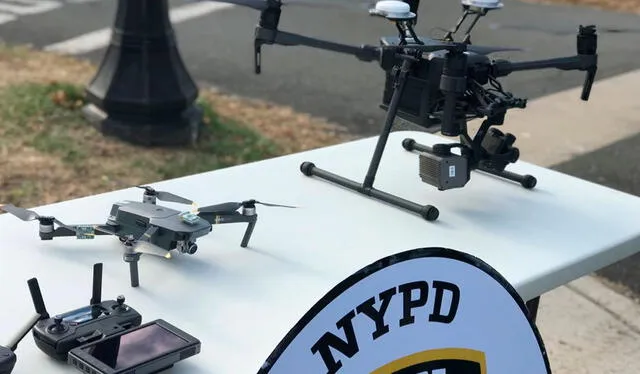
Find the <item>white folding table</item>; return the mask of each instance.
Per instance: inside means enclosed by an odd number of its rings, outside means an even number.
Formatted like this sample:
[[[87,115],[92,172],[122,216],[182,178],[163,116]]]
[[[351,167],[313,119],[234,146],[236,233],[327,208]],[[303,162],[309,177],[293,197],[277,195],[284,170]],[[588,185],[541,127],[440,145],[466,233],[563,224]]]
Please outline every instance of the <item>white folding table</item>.
[[[375,144],[376,137],[325,148],[153,184],[156,189],[169,191],[197,201],[200,206],[249,199],[299,206],[298,210],[258,206],[258,220],[248,249],[239,246],[246,224],[215,225],[211,234],[200,239],[196,255],[176,255],[170,260],[144,255],[140,261],[140,288],[130,288],[128,266],[122,260],[121,243],[115,238],[102,235],[91,241],[67,238],[39,241],[37,221],[25,223],[8,214],[0,215],[0,281],[3,287],[0,321],[0,338],[9,336],[34,312],[26,281],[37,276],[49,313],[56,314],[87,305],[91,296],[91,272],[93,263],[104,263],[103,298],[113,299],[123,293],[128,303],[142,314],[144,322],[162,318],[202,340],[202,353],[179,364],[170,372],[220,374],[255,373],[278,343],[306,311],[334,285],[366,265],[394,253],[420,247],[446,247],[470,253],[489,263],[515,287],[524,300],[533,300],[544,293],[640,251],[640,198],[523,162],[508,167],[513,171],[537,176],[539,185],[533,190],[490,176],[475,173],[464,189],[439,191],[419,180],[417,155],[403,150],[401,140],[409,136],[428,146],[444,138],[421,132],[392,132],[374,186],[418,203],[437,205],[441,215],[435,223],[312,177],[303,176],[298,166],[304,161],[355,180],[363,179]],[[121,200],[142,200],[142,189],[132,188],[35,208],[39,214],[52,215],[68,224],[104,223],[113,202]],[[30,335],[17,348],[18,361],[14,373],[67,373],[76,369],[54,362],[36,348]]]

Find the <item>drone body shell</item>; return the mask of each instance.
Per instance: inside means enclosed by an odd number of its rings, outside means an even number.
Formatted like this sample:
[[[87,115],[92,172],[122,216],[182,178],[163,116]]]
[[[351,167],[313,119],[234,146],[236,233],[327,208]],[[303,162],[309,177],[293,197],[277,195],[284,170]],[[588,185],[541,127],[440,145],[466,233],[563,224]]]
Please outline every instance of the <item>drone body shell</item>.
[[[147,241],[168,251],[175,249],[179,241],[195,243],[196,239],[210,233],[212,229],[211,223],[199,217],[191,222],[185,221],[181,216],[184,212],[158,205],[133,201],[124,201],[113,204],[108,221],[109,225],[113,227],[114,232],[121,238],[129,236],[138,237],[144,234],[149,227],[154,226],[159,230]]]

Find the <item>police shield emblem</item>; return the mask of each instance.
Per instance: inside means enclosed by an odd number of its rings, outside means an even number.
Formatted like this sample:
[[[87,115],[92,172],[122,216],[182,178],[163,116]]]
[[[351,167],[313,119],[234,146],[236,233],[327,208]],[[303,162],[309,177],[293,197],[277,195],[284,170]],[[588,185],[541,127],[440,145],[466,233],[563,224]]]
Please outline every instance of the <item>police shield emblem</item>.
[[[258,374],[288,374],[292,373],[331,374],[336,373],[365,374],[551,374],[550,368],[544,345],[536,327],[528,318],[525,304],[511,285],[491,267],[479,259],[468,254],[445,248],[419,248],[387,257],[365,267],[338,284],[311,308],[281,341],[259,370]]]

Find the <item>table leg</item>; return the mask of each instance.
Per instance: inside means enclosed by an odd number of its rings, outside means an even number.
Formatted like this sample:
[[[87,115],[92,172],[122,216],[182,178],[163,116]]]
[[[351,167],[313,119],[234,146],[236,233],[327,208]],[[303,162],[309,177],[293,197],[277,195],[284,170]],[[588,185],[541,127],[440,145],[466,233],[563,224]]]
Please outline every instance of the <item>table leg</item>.
[[[528,310],[530,320],[535,323],[536,321],[539,304],[540,298],[539,296],[525,303]]]

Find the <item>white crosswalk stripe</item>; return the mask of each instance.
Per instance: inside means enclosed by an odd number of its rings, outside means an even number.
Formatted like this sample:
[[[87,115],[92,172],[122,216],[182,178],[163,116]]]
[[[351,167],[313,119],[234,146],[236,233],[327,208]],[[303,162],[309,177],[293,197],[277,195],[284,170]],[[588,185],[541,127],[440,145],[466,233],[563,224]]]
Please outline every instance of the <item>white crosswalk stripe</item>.
[[[0,1],[0,10],[3,14],[7,13],[20,16],[44,13],[58,8],[64,5],[61,1],[49,0],[14,0],[10,1]]]
[[[101,0],[2,0],[0,3],[0,25],[15,21],[20,17],[46,13],[60,8],[68,4],[76,4],[96,2]]]
[[[111,33],[111,28],[105,28],[88,33],[57,43],[46,46],[43,50],[65,54],[76,55],[90,52],[104,48],[109,44]],[[233,7],[233,5],[225,3],[206,2],[196,3],[173,8],[170,12],[170,18],[173,24],[179,23],[210,14],[217,11]]]

